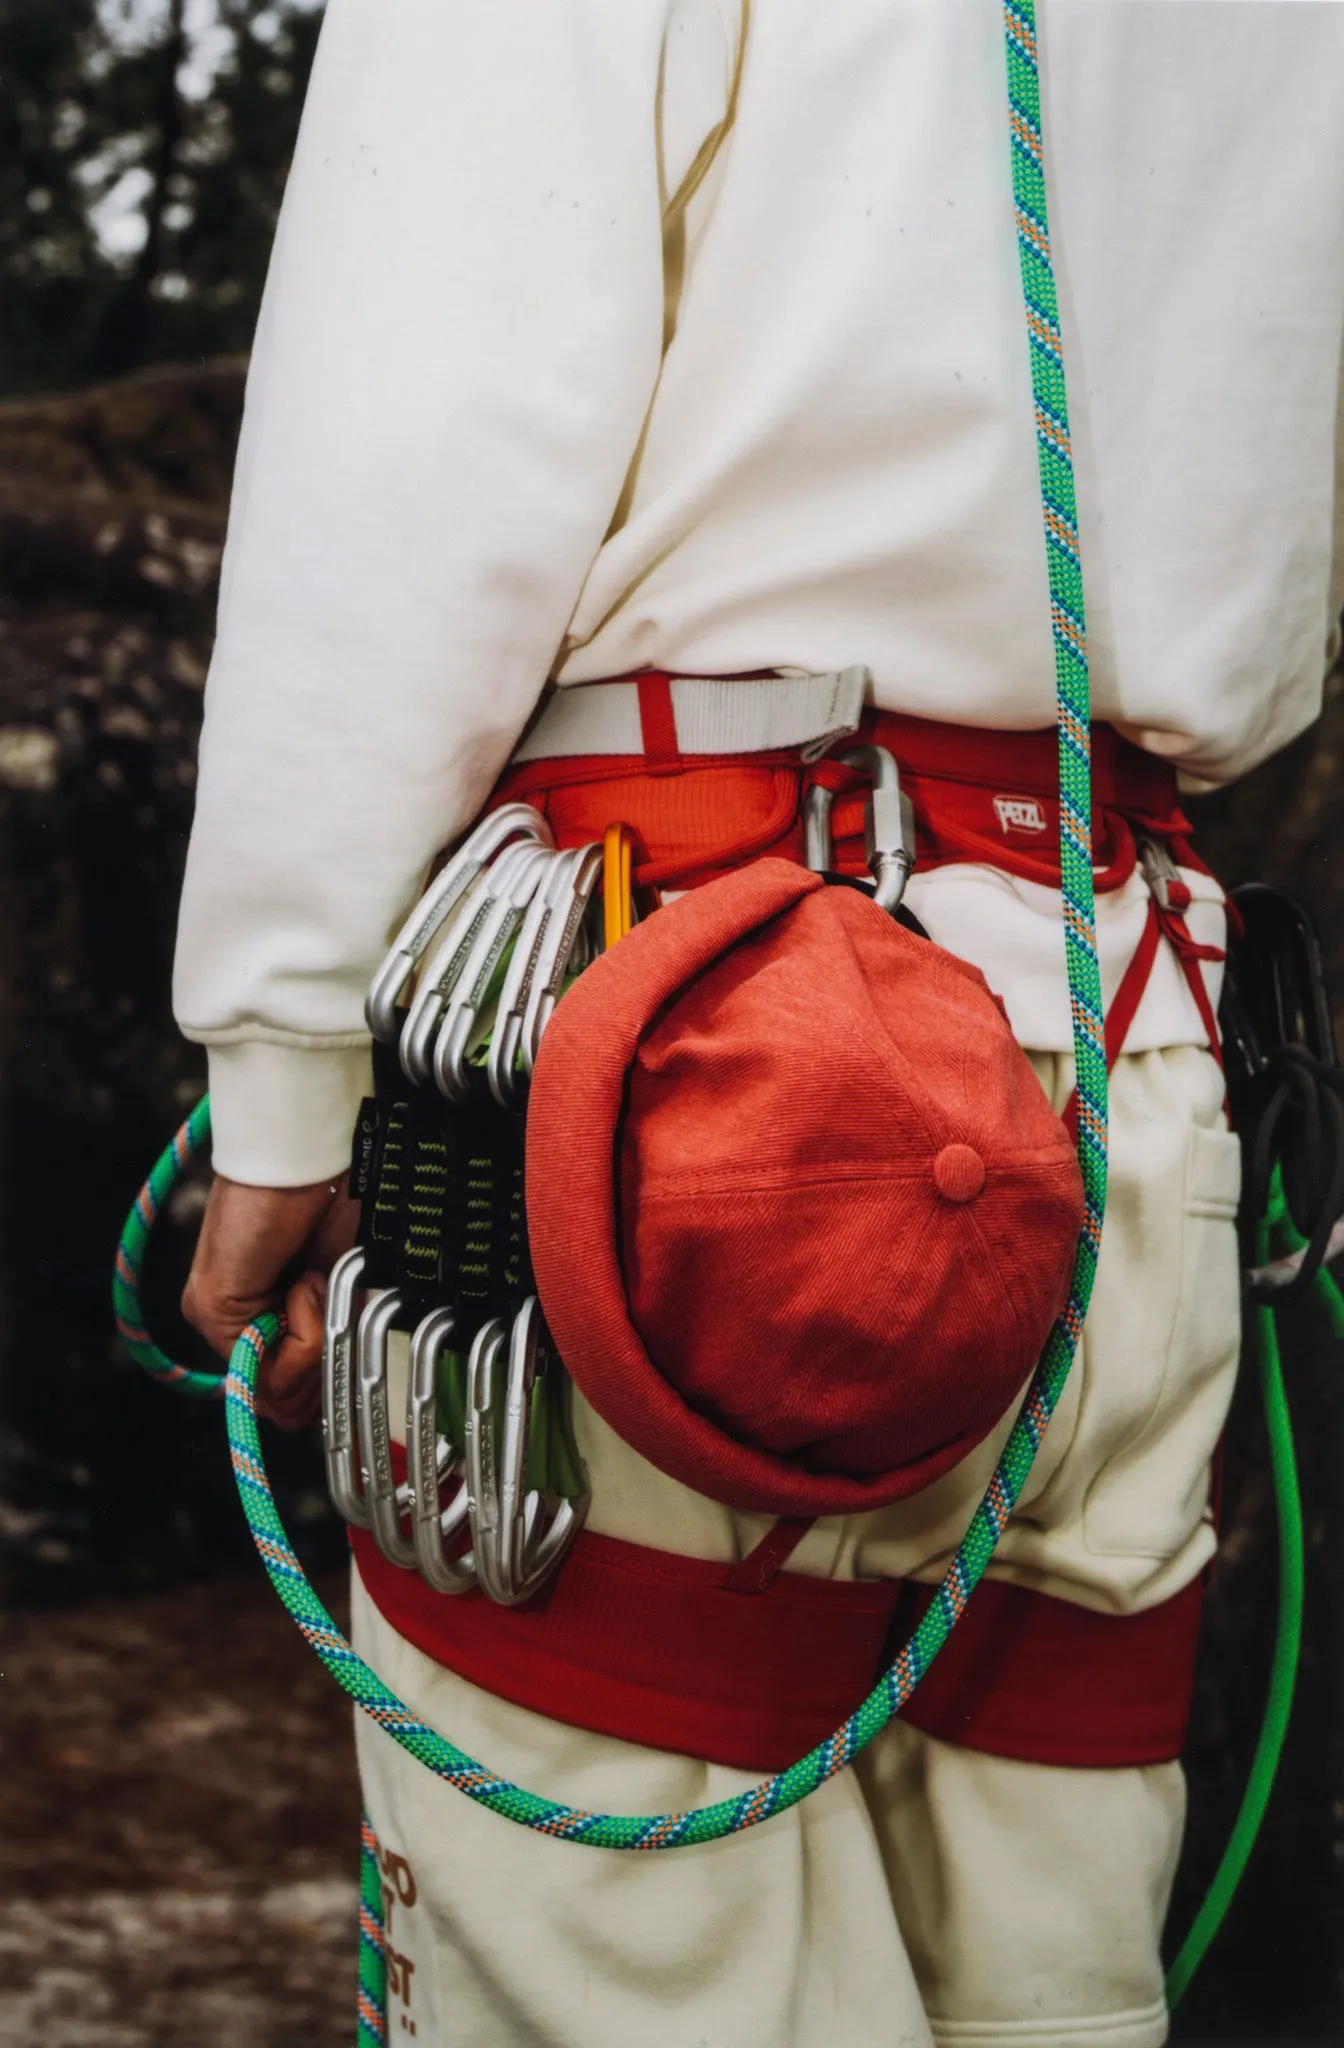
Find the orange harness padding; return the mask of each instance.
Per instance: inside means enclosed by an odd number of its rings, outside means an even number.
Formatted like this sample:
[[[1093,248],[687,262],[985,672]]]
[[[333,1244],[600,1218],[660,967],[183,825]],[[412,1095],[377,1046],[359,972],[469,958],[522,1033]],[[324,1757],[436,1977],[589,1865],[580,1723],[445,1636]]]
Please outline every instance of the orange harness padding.
[[[862,875],[863,775],[832,759],[805,765],[796,750],[729,756],[683,755],[677,751],[668,676],[649,672],[638,677],[646,752],[636,756],[572,756],[508,767],[486,806],[526,800],[546,815],[561,847],[600,838],[612,820],[623,819],[638,831],[646,852],[634,876],[636,883],[686,889],[764,854],[802,860],[804,798],[810,785],[820,784],[837,793],[832,823],[837,870]],[[1048,886],[1060,887],[1057,740],[1054,728],[1026,732],[986,731],[868,709],[853,744],[878,744],[892,751],[916,813],[918,866],[925,869],[957,862],[985,863]],[[1187,867],[1202,868],[1189,843],[1190,826],[1178,805],[1174,768],[1137,748],[1104,724],[1093,728],[1095,887],[1100,894],[1121,887],[1135,871],[1138,835],[1156,837]]]
[[[831,1732],[869,1688],[919,1616],[931,1589],[895,1581],[835,1583],[783,1569],[807,1523],[778,1522],[746,1560],[731,1569],[582,1531],[557,1578],[524,1607],[503,1609],[476,1592],[445,1599],[418,1577],[388,1564],[366,1532],[351,1532],[360,1574],[379,1611],[423,1652],[496,1695],[570,1725],[747,1769],[781,1770]],[[995,1580],[984,1582],[903,1717],[936,1738],[1023,1760],[1083,1768],[1146,1764],[1179,1757],[1188,1721],[1201,1594],[1199,1581],[1158,1607],[1120,1618]],[[643,853],[632,875],[635,886],[693,887],[765,853],[802,860],[804,798],[813,783],[832,789],[835,868],[862,875],[864,777],[832,759],[808,766],[796,752],[729,757],[680,755],[666,675],[638,676],[644,754],[547,759],[506,769],[488,806],[525,799],[543,812],[562,848],[601,840],[616,820],[632,827]],[[1059,887],[1056,734],[992,732],[867,711],[856,740],[888,747],[915,808],[919,866],[983,862],[1026,879]],[[1119,889],[1136,870],[1140,839],[1153,839],[1183,866],[1198,868],[1171,770],[1103,725],[1092,733],[1097,891]],[[1107,1016],[1107,1060],[1118,1058],[1163,937],[1176,949],[1215,1052],[1218,1033],[1199,964],[1217,954],[1194,943],[1184,923],[1183,884],[1168,880]]]

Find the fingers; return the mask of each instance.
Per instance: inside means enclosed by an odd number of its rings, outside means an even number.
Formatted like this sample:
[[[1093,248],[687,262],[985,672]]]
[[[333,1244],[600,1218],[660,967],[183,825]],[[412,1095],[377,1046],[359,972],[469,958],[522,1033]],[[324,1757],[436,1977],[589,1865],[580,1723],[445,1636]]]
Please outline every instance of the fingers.
[[[194,1260],[182,1299],[183,1315],[221,1357],[227,1358],[241,1330],[264,1311],[279,1306],[286,1270],[301,1258],[305,1271],[283,1297],[290,1329],[263,1363],[258,1374],[258,1412],[292,1430],[312,1425],[320,1415],[325,1271],[356,1240],[360,1206],[349,1199],[345,1179],[288,1190],[248,1186],[219,1176],[211,1188]]]
[[[312,1426],[319,1420],[321,1409],[321,1371],[326,1283],[320,1272],[306,1272],[289,1290],[284,1303],[289,1328],[277,1348],[263,1359],[258,1375],[257,1407],[260,1414],[287,1430]]]
[[[191,1271],[181,1302],[186,1320],[226,1359],[240,1331],[261,1312],[276,1305],[283,1272],[309,1240],[320,1233],[324,1218],[339,1200],[339,1188],[325,1182],[295,1190],[251,1187],[217,1176],[210,1193]]]

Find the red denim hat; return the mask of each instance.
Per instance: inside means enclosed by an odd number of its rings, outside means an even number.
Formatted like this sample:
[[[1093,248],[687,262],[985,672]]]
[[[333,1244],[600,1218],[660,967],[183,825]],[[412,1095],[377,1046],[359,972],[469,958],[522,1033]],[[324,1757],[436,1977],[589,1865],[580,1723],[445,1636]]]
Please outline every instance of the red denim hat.
[[[903,927],[861,895],[779,859],[764,859],[687,894],[639,926],[585,972],[559,1005],[541,1043],[528,1107],[525,1196],[539,1300],[562,1359],[591,1406],[643,1457],[700,1493],[737,1507],[778,1515],[845,1513],[886,1505],[932,1483],[987,1435],[1023,1387],[1065,1298],[1082,1214],[1081,1179],[1069,1140],[979,971]]]

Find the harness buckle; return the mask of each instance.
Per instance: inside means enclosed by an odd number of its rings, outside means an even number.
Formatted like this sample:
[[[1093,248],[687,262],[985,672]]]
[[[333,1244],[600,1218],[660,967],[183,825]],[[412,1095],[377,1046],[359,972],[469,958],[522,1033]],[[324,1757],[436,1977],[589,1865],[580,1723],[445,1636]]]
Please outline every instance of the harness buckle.
[[[864,817],[865,857],[875,884],[873,898],[878,907],[894,914],[901,904],[909,874],[915,865],[915,823],[913,805],[901,787],[898,765],[888,748],[865,744],[839,757],[843,764],[868,774],[872,785],[865,802]],[[833,862],[831,819],[835,793],[820,784],[811,785],[804,804],[804,863],[812,872],[828,872]]]

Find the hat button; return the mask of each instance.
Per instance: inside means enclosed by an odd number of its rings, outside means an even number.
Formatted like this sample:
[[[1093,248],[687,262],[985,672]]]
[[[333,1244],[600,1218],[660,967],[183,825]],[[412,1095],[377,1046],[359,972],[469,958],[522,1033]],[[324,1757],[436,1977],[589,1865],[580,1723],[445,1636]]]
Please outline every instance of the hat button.
[[[933,1160],[933,1179],[938,1192],[946,1201],[965,1204],[977,1197],[985,1185],[986,1171],[982,1156],[968,1145],[958,1143],[945,1146]]]

